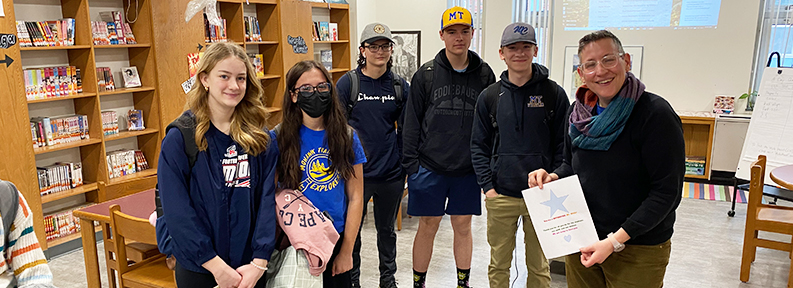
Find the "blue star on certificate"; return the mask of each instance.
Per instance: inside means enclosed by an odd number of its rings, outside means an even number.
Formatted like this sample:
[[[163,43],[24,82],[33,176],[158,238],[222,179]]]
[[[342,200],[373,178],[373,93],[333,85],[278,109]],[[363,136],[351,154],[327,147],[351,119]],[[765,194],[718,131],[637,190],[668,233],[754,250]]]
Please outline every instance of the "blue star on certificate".
[[[553,191],[552,189],[550,195],[550,199],[546,201],[539,203],[546,206],[548,206],[551,210],[551,218],[558,211],[560,210],[566,212],[570,213],[569,212],[563,204],[566,199],[569,195],[565,195],[561,197],[557,197]]]

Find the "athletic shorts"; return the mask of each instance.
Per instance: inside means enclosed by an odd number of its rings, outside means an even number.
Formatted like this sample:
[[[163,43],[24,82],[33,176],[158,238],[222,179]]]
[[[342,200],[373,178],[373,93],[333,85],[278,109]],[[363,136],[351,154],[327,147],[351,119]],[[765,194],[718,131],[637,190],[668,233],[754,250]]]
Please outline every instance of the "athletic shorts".
[[[442,175],[420,166],[418,172],[408,177],[408,187],[409,193],[408,214],[414,216],[442,216],[446,214],[451,215],[481,215],[481,200],[482,194],[474,173],[461,176],[450,176]]]

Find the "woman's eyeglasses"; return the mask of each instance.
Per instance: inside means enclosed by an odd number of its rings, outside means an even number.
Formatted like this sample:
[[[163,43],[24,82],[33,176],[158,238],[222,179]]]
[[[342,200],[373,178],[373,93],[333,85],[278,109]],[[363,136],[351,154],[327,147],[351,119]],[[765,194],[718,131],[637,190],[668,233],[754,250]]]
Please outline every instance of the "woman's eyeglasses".
[[[592,60],[582,63],[581,67],[584,73],[589,74],[594,73],[597,67],[598,63],[605,69],[610,69],[616,67],[618,63],[619,58],[625,54],[623,52],[618,54],[612,54],[604,56],[600,61]]]

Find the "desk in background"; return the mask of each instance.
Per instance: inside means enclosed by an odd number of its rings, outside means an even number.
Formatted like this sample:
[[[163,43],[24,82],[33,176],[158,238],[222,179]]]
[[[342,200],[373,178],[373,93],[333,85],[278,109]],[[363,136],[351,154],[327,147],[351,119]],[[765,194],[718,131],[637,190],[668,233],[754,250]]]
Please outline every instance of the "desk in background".
[[[95,233],[96,231],[92,221],[99,221],[102,231],[106,260],[107,264],[108,280],[110,287],[115,287],[115,274],[116,260],[111,259],[111,253],[115,254],[115,249],[110,228],[110,224],[109,207],[114,204],[119,204],[123,213],[139,218],[148,219],[149,215],[155,210],[154,195],[154,190],[152,189],[116,199],[100,203],[77,210],[73,211],[73,216],[78,217],[80,220],[83,251],[86,271],[87,285],[88,288],[100,288],[101,284]]]

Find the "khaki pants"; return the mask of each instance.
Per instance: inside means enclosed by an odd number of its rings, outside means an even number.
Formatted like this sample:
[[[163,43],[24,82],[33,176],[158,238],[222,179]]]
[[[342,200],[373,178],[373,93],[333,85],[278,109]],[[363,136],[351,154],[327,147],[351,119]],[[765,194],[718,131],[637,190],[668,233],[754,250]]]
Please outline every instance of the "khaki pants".
[[[602,264],[596,264],[588,268],[584,267],[581,262],[579,253],[566,256],[565,263],[568,288],[623,288],[627,287],[658,288],[663,287],[663,281],[671,250],[671,244],[669,240],[659,245],[627,245],[623,251],[611,254]]]
[[[543,254],[525,204],[524,199],[501,195],[486,200],[487,218],[487,230],[488,242],[491,248],[491,257],[488,271],[488,275],[491,288],[510,287],[510,276],[509,271],[516,240],[515,236],[518,228],[518,219],[522,217],[525,237],[525,257],[528,274],[526,287],[549,287],[551,281],[548,261]]]

